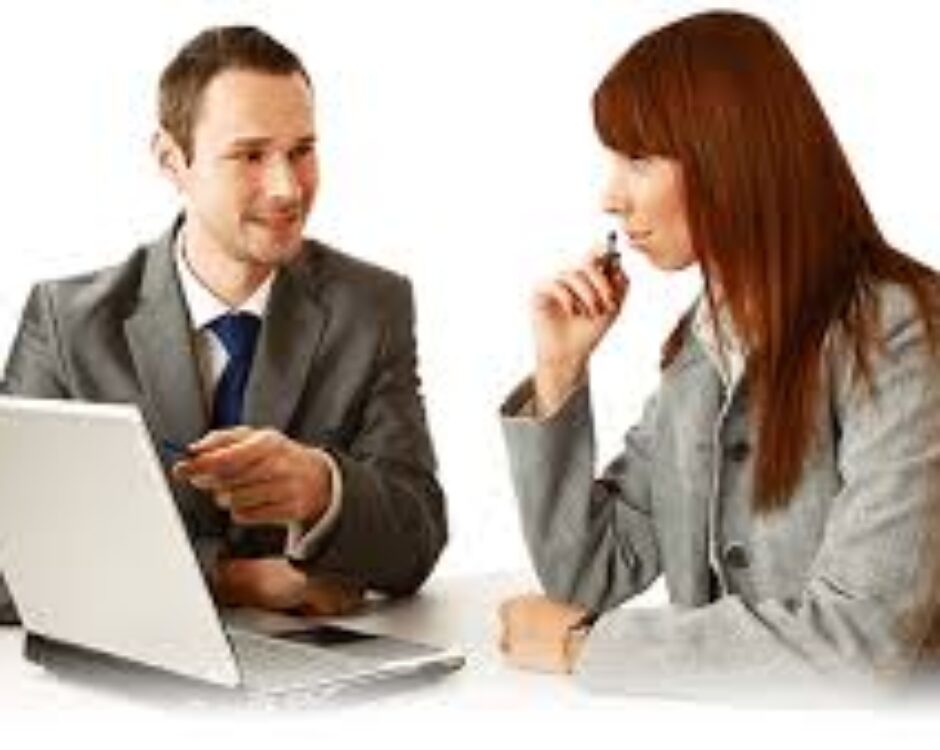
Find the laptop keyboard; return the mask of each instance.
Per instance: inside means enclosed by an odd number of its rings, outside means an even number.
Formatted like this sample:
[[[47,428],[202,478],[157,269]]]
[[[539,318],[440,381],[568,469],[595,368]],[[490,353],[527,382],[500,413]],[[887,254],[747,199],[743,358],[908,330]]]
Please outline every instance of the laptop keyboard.
[[[240,670],[244,687],[265,692],[275,692],[305,688],[332,688],[343,682],[353,681],[364,673],[367,665],[362,660],[347,656],[337,655],[325,649],[291,642],[242,630],[226,628]]]

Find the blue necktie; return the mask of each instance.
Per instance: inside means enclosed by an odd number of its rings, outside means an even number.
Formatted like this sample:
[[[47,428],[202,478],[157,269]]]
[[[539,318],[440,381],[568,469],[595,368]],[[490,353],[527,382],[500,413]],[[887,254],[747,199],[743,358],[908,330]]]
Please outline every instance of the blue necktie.
[[[215,389],[211,419],[211,427],[222,428],[241,424],[245,389],[247,383],[261,322],[257,316],[249,313],[229,313],[218,318],[209,324],[209,328],[217,335],[230,358]]]
[[[211,427],[223,428],[242,424],[244,396],[261,323],[256,315],[241,312],[225,314],[208,325],[217,336],[228,354],[229,359],[216,386],[211,417]],[[264,526],[244,527],[230,526],[227,536],[227,556],[253,558],[279,555],[283,553],[286,530],[279,526]]]

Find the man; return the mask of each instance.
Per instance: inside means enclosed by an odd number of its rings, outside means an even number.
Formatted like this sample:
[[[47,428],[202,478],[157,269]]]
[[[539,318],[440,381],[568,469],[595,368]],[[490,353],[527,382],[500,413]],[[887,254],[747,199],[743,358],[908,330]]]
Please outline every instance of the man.
[[[411,291],[407,280],[344,255],[301,235],[319,184],[312,86],[300,60],[289,50],[256,27],[225,27],[206,30],[188,43],[164,71],[159,85],[159,128],[152,145],[161,170],[182,196],[183,213],[163,237],[136,250],[122,265],[82,277],[38,285],[30,294],[6,369],[2,390],[18,395],[138,403],[158,446],[163,445],[180,511],[212,587],[222,603],[335,614],[356,605],[366,588],[395,596],[415,591],[429,574],[447,538],[445,508],[418,388]],[[0,581],[0,605],[8,598]]]

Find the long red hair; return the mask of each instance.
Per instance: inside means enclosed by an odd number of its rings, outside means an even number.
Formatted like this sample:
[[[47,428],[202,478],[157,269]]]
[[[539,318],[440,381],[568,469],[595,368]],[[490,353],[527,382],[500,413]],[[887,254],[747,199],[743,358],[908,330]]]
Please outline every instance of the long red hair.
[[[821,358],[828,333],[841,325],[852,343],[860,374],[868,379],[870,354],[877,345],[877,304],[873,289],[880,280],[903,283],[915,297],[932,343],[937,341],[938,279],[932,271],[890,247],[879,230],[831,126],[804,73],[778,34],[762,20],[736,12],[711,12],[688,17],[641,38],[606,74],[593,97],[596,130],[606,147],[628,156],[660,155],[676,159],[682,165],[687,215],[694,248],[705,277],[707,299],[714,307],[717,288],[749,356],[746,377],[758,439],[755,472],[755,509],[765,512],[786,505],[799,478],[812,439],[822,388]]]

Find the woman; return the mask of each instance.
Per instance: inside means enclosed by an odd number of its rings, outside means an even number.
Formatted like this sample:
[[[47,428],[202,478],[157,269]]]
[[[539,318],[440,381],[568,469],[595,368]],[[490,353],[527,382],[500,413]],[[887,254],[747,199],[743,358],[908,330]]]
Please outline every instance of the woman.
[[[665,343],[661,383],[616,459],[596,478],[587,363],[620,311],[630,285],[622,270],[608,265],[598,250],[534,294],[535,372],[503,405],[503,421],[527,544],[547,596],[521,596],[502,605],[502,649],[516,666],[575,673],[587,687],[606,691],[691,692],[722,685],[897,675],[905,673],[932,649],[938,596],[937,532],[940,522],[940,281],[932,271],[890,247],[882,237],[812,88],[780,37],[762,21],[738,13],[716,12],[689,17],[641,38],[609,71],[593,96],[596,129],[613,163],[604,208],[619,217],[632,244],[655,265],[668,271],[698,264],[705,290]],[[641,611],[619,606],[663,574],[672,606]]]

